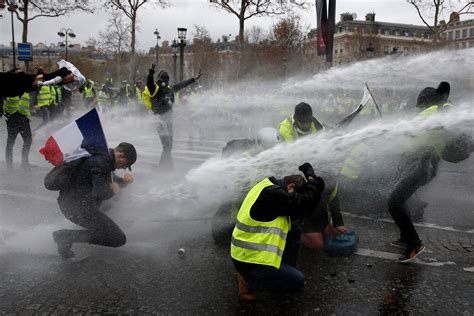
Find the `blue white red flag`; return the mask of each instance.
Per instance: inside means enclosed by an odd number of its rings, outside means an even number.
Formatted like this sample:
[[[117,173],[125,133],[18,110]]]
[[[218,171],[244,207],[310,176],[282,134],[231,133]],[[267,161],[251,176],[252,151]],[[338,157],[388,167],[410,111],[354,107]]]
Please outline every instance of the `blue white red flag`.
[[[55,166],[84,157],[92,156],[85,148],[92,147],[101,151],[108,152],[108,147],[99,117],[95,108],[94,108],[81,117],[56,132],[51,136],[47,140],[44,147],[40,149],[40,153],[51,163]]]

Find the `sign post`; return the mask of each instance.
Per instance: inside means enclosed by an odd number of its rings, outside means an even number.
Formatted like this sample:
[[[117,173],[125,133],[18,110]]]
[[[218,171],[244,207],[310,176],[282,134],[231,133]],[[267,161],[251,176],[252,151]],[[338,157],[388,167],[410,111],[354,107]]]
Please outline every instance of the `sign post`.
[[[32,61],[33,59],[33,53],[32,44],[30,43],[18,43],[18,60],[21,61]]]

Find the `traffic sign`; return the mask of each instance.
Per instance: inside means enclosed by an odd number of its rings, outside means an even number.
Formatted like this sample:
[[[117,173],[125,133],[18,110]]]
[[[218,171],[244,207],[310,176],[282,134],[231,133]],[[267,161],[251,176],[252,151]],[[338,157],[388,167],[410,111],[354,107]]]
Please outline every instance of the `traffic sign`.
[[[32,61],[33,59],[33,53],[32,44],[30,43],[18,43],[17,49],[18,51],[18,60],[23,61]]]

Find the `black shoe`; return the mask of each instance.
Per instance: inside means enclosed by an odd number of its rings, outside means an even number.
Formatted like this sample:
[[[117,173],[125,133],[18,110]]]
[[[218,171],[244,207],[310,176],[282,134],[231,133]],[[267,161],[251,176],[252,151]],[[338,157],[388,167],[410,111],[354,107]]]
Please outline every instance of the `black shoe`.
[[[67,239],[64,235],[63,231],[59,230],[61,231],[57,231],[53,232],[53,239],[57,244],[58,248],[58,252],[64,260],[65,259],[69,259],[75,256],[74,252],[71,249],[71,248],[73,244],[72,242],[67,240]]]
[[[394,241],[390,242],[390,245],[396,248],[405,249],[407,248],[407,242],[400,238],[399,239]]]
[[[406,263],[411,261],[416,258],[416,256],[425,250],[425,247],[421,241],[419,241],[414,245],[416,246],[407,247],[404,253],[398,260],[399,263]]]

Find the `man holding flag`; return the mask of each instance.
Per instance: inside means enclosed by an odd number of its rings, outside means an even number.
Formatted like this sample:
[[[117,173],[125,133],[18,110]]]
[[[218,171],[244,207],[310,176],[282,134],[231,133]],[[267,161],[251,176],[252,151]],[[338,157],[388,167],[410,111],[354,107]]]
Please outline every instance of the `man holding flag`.
[[[123,142],[113,149],[108,148],[96,109],[93,109],[83,116],[52,135],[47,141],[45,147],[40,150],[47,160],[56,166],[48,176],[55,170],[59,171],[61,167],[74,166],[69,169],[67,181],[58,188],[59,192],[58,203],[62,212],[68,220],[86,229],[76,230],[63,229],[53,232],[53,239],[57,244],[59,254],[66,259],[75,256],[71,249],[74,243],[87,243],[111,247],[118,247],[124,245],[126,241],[126,237],[122,230],[107,216],[99,210],[102,201],[110,198],[119,191],[119,185],[124,185],[133,182],[133,176],[127,173],[122,179],[112,173],[117,169],[131,169],[131,165],[136,161],[137,154],[133,144]]]

